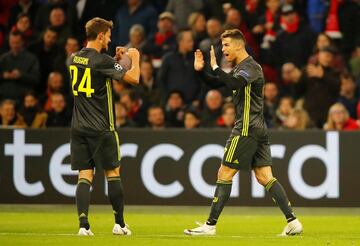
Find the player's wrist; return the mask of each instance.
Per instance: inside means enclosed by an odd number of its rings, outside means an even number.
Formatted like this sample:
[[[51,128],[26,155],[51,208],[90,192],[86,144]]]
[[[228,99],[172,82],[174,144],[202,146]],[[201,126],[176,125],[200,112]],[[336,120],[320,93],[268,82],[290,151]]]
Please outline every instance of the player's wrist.
[[[220,67],[216,64],[212,66],[212,70],[214,71],[218,68]]]

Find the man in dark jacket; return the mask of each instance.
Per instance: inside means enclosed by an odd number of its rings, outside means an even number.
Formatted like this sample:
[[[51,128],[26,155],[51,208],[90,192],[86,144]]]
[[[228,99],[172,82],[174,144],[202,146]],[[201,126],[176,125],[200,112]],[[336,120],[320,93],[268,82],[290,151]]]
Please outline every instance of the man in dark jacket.
[[[39,80],[39,63],[38,59],[24,48],[24,41],[21,32],[12,32],[10,34],[9,41],[10,51],[0,56],[0,99],[3,98],[12,99],[20,102],[26,91],[33,89],[38,84]]]
[[[334,52],[329,46],[319,51],[319,57],[317,65],[310,64],[306,66],[296,86],[297,95],[304,97],[304,107],[308,112],[312,121],[313,121],[318,128],[322,128],[324,123],[326,122],[327,114],[329,107],[336,102],[340,89],[340,83],[339,76],[335,70],[330,67],[334,54]]]
[[[196,101],[200,100],[201,85],[195,73],[193,66],[194,62],[193,52],[193,43],[192,33],[189,31],[183,31],[178,34],[177,40],[178,44],[178,49],[176,52],[172,52],[164,56],[162,65],[159,71],[158,76],[158,83],[162,89],[162,94],[166,99],[170,92],[176,90],[180,91],[184,95],[184,99],[186,104],[191,104]]]

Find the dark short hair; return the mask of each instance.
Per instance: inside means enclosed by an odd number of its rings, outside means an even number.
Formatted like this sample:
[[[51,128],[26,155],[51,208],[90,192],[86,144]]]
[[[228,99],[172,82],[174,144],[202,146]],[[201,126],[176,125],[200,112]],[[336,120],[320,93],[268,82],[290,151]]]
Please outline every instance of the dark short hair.
[[[148,108],[148,112],[147,110],[148,114],[151,110],[157,109],[161,109],[162,112],[165,113],[164,110],[164,108],[162,106],[158,105],[152,105]]]
[[[184,33],[189,32],[191,33],[191,30],[189,29],[182,29],[181,31],[180,29],[176,37],[176,41],[179,43],[183,38],[184,37]]]
[[[36,99],[38,100],[39,98],[38,94],[33,90],[29,90],[25,92],[24,97],[25,100],[25,97],[30,96],[31,96]]]
[[[228,38],[234,39],[236,40],[240,40],[244,42],[245,44],[246,42],[246,41],[243,33],[238,29],[228,29],[230,30],[226,30],[222,33],[221,38],[221,39]]]
[[[172,90],[168,93],[167,100],[169,99],[172,94],[177,94],[182,98],[180,99],[184,100],[184,95],[182,91],[175,89],[173,90]]]
[[[86,36],[87,40],[95,40],[97,37],[99,33],[106,33],[110,28],[110,31],[113,27],[113,23],[112,21],[108,21],[104,19],[97,17],[95,17],[87,22],[85,26],[86,32]]]
[[[355,77],[351,74],[347,72],[344,72],[340,74],[340,78],[342,79],[351,80],[354,82],[355,82]]]
[[[16,30],[15,31],[11,31],[10,34],[10,36],[20,36],[23,41],[24,39],[23,33],[19,32],[21,31]]]
[[[191,108],[191,109],[186,110],[184,116],[187,114],[191,114],[192,115],[196,118],[200,120],[200,117],[201,119],[199,112],[198,114],[198,110],[197,112],[196,110]]]
[[[123,91],[120,93],[120,98],[124,96],[129,96],[130,100],[133,102],[135,102],[141,99],[141,97],[138,91],[136,91],[132,89],[128,89]]]

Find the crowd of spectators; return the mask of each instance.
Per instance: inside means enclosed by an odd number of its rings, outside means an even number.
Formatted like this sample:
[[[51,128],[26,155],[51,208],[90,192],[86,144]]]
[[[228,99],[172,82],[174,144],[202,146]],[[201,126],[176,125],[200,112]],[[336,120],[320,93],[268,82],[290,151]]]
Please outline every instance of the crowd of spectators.
[[[299,130],[310,129],[343,130],[355,130],[360,128],[360,0],[117,0],[104,0],[100,1],[86,0],[2,0],[0,7],[0,127],[69,127],[71,123],[72,99],[69,74],[66,65],[67,58],[86,44],[84,25],[90,19],[97,16],[114,21],[109,55],[113,56],[116,46],[135,47],[141,52],[141,84],[135,88],[120,81],[113,81],[117,127],[148,127],[154,129],[162,129],[172,127],[190,129],[202,127],[232,128],[236,119],[230,91],[223,89],[216,90],[207,87],[193,69],[194,49],[201,49],[208,60],[211,45],[213,45],[218,63],[224,71],[230,71],[234,65],[226,62],[222,55],[220,35],[226,29],[239,28],[247,39],[247,50],[262,66],[266,81],[264,88],[264,117],[269,128]]]

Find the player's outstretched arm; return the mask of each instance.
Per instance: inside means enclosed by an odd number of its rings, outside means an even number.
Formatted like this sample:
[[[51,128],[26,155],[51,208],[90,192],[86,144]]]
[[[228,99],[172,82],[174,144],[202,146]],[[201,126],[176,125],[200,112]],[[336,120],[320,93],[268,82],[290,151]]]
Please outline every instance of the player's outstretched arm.
[[[127,52],[127,53],[131,60],[131,68],[124,74],[123,79],[126,82],[133,84],[139,84],[140,76],[140,55],[139,51],[135,48],[129,48]]]

